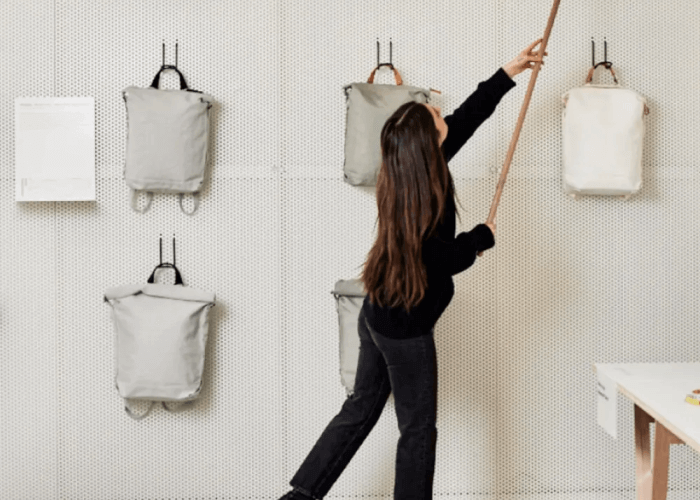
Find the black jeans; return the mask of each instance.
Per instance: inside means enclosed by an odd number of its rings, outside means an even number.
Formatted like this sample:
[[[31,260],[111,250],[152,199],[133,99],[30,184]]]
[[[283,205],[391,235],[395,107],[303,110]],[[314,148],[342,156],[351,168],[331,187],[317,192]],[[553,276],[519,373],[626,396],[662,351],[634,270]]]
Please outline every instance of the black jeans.
[[[383,336],[369,328],[362,308],[357,322],[360,341],[360,351],[353,395],[346,399],[340,412],[332,419],[295,475],[290,482],[293,487],[306,495],[319,499],[325,496],[350,461],[380,417],[389,395],[393,391],[400,436],[397,447],[394,500],[431,500],[435,462],[437,394],[437,363],[433,333],[410,339],[394,339]]]

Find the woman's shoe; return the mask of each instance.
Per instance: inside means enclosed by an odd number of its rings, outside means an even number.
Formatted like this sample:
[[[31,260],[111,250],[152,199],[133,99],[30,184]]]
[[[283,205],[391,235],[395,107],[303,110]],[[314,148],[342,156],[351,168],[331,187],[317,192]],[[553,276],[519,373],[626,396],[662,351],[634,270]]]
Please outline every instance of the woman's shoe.
[[[312,497],[308,496],[301,492],[297,490],[293,489],[281,497],[279,500],[314,500]]]

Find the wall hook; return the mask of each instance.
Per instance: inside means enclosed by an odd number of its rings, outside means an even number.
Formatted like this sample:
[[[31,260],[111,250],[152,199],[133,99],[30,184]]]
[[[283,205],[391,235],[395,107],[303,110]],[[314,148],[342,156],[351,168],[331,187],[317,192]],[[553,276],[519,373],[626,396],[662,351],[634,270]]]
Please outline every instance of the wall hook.
[[[595,44],[592,36],[591,40],[592,46],[592,66],[595,68],[600,65],[604,65],[609,70],[613,63],[607,60],[607,44],[606,37],[604,37],[604,60],[596,64],[595,59]]]
[[[163,262],[162,243],[163,238],[161,232],[159,239],[159,246],[160,262],[154,269],[152,273],[147,282],[151,284],[155,284],[155,274],[158,269],[171,268],[175,271],[175,285],[184,285],[181,275],[179,271],[176,266],[176,256],[175,252],[176,248],[175,243],[175,236],[173,235],[173,263]]]
[[[163,265],[163,251],[162,247],[163,241],[162,234],[161,232],[159,239],[159,244],[160,264],[158,265]],[[173,259],[172,266],[176,265],[176,248],[175,235],[173,235],[173,239],[172,243],[173,249]],[[164,263],[167,265],[172,265],[169,263]]]
[[[595,44],[592,36],[591,44],[592,42],[592,66],[589,72],[589,74],[586,80],[586,83],[590,83],[592,80],[593,73],[598,66],[602,65],[611,72],[614,80],[615,84],[619,84],[617,79],[615,73],[612,68],[612,62],[607,60],[607,41],[604,36],[604,61],[598,62],[600,63],[595,63]]]
[[[175,65],[166,65],[165,62],[165,42],[163,39],[162,50],[162,69],[177,69],[178,63],[178,44],[179,44],[178,40],[176,40],[175,49]]]
[[[390,62],[388,63],[380,63],[380,43],[378,37],[377,40],[377,68],[384,66],[387,66],[394,70],[393,61],[393,42],[391,38],[390,39]]]

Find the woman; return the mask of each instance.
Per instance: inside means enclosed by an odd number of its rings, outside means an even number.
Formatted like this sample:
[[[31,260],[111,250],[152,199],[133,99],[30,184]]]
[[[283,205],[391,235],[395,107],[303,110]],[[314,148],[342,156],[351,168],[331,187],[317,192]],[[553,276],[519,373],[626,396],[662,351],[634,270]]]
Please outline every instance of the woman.
[[[290,483],[293,489],[281,498],[285,500],[322,499],[340,475],[379,418],[389,394],[393,390],[400,435],[397,448],[394,496],[396,500],[432,498],[436,437],[437,369],[434,339],[434,325],[454,295],[452,276],[469,267],[480,253],[494,246],[495,225],[481,224],[455,237],[455,191],[447,163],[492,113],[502,97],[516,84],[511,78],[543,59],[533,51],[540,39],[533,43],[486,81],[450,116],[441,118],[439,108],[414,102],[405,103],[387,120],[381,132],[382,164],[377,180],[378,236],[367,257],[361,278],[367,293],[359,315],[358,328],[361,344],[353,396],[346,399],[340,412],[330,422]]]

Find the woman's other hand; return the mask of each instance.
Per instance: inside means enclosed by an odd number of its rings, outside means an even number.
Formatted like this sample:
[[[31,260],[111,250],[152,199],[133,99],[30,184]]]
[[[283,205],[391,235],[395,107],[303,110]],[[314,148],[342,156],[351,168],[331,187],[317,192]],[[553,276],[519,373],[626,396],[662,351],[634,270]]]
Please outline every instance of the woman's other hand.
[[[495,239],[495,233],[496,227],[494,223],[492,223],[486,222],[485,224],[491,231]],[[483,255],[483,251],[477,253],[477,257],[478,255],[479,257]]]
[[[543,57],[539,51],[534,52],[534,48],[544,40],[541,38],[531,44],[526,48],[511,61],[503,66],[504,71],[512,78],[526,69],[533,69],[535,62],[540,62],[544,65]],[[548,53],[544,52],[545,57]]]

